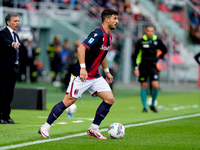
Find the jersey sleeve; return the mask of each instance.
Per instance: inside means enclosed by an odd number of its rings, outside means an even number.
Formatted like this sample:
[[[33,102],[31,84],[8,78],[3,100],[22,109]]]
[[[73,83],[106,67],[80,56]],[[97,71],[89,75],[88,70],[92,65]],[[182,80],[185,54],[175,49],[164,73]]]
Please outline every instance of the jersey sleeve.
[[[166,47],[160,39],[159,41],[159,48],[162,52],[162,54],[158,57],[162,59],[163,59],[164,56],[167,52],[167,48]]]
[[[140,41],[141,40],[138,40],[135,46],[135,50],[133,54],[133,66],[135,67],[139,65],[139,61],[137,61],[139,58],[140,57],[139,54],[141,48],[140,44],[141,46]]]
[[[102,36],[103,37],[102,35],[95,31],[94,31],[92,32],[91,32],[89,36],[84,40],[82,44],[89,50],[97,43],[100,42],[101,38],[103,42]]]

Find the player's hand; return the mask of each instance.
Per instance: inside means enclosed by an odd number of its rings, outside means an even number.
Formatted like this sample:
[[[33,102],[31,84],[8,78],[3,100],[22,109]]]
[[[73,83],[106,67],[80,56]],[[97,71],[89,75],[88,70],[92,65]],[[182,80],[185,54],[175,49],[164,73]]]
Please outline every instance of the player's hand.
[[[139,69],[135,69],[134,72],[135,76],[138,77],[139,77],[140,74]]]
[[[107,83],[111,84],[113,81],[113,76],[109,73],[111,72],[106,72],[108,73],[105,73]]]
[[[15,43],[14,41],[13,46],[16,50],[18,47],[18,46],[22,45],[20,43],[16,42]]]
[[[87,78],[88,78],[88,74],[86,70],[86,68],[81,68],[80,73],[80,79],[82,82],[86,82]]]

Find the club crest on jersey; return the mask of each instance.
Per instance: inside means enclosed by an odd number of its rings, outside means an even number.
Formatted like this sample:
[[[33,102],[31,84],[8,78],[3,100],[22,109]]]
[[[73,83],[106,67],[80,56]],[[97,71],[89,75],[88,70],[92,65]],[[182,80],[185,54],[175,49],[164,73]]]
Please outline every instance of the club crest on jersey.
[[[154,41],[154,45],[157,45],[159,43],[156,41]]]
[[[79,89],[75,89],[74,94],[75,95],[77,95],[79,91]]]
[[[94,40],[94,38],[89,38],[91,39],[87,42],[91,44],[92,44],[92,43]]]
[[[95,33],[94,36],[95,37],[99,34]]]

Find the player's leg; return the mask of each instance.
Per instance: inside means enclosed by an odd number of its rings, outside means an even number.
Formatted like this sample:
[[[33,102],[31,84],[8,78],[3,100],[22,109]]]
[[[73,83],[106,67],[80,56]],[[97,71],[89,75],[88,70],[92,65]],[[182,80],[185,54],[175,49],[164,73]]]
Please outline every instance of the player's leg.
[[[97,109],[94,120],[93,121],[91,126],[88,130],[87,132],[89,136],[90,135],[93,136],[99,139],[107,139],[103,136],[102,136],[99,130],[99,127],[101,123],[107,115],[109,111],[115,100],[112,92],[107,82],[102,77],[98,79],[97,80],[90,89],[90,93],[96,93],[96,95],[100,97],[103,101],[99,106]]]
[[[99,127],[101,123],[107,115],[109,111],[115,100],[114,99],[113,95],[111,91],[106,91],[104,92],[100,92],[96,94],[104,101],[99,105],[99,107],[97,109],[95,116],[95,117],[91,126],[90,127],[87,132],[88,135],[93,136],[96,138],[101,139],[108,139],[106,138],[100,133],[99,128]]]
[[[152,98],[152,102],[150,106],[150,109],[156,113],[158,113],[158,111],[155,107],[154,105],[155,103],[156,97],[157,99],[158,92],[158,88],[159,82],[157,81],[153,81],[151,82],[152,86],[151,96]]]
[[[140,95],[143,107],[142,113],[143,112],[147,112],[147,106],[146,102],[147,96],[147,80],[149,75],[148,68],[148,67],[144,65],[140,65],[139,67],[140,75],[138,79],[138,80],[140,83],[141,87],[140,91]]]
[[[147,106],[146,102],[147,96],[147,82],[141,82],[141,87],[140,94],[143,107],[143,111],[141,112],[147,112]]]
[[[56,104],[52,109],[49,115],[45,124],[39,129],[38,133],[40,133],[42,137],[46,138],[50,138],[49,133],[50,128],[54,121],[59,118],[59,117],[67,107],[71,106],[76,100],[78,98],[74,98],[69,95],[71,94],[67,94],[62,101]]]
[[[158,93],[159,84],[158,77],[159,79],[158,74],[158,72],[156,68],[152,68],[152,75],[150,77],[151,84],[152,86],[151,95],[152,99],[152,103],[150,107],[150,109],[156,113],[158,112],[154,105],[155,103],[155,101],[157,97]]]
[[[78,79],[71,77],[71,79],[65,96],[63,100],[55,105],[52,109],[49,115],[45,124],[39,129],[38,133],[39,133],[45,138],[50,138],[49,133],[50,128],[53,123],[63,112],[66,108],[70,106],[76,101],[78,97],[80,97],[82,93],[80,92],[78,92],[74,89],[79,89],[79,87],[81,84],[81,83],[79,80],[81,79],[77,78]]]
[[[66,108],[70,106],[75,102],[77,98],[71,97],[70,94],[66,94],[68,95],[65,95],[64,99],[60,102],[55,105],[52,109],[47,120],[47,122],[49,125],[53,125],[52,124],[62,113]]]
[[[152,102],[151,106],[154,106],[154,104],[158,94],[159,82],[160,81],[153,81],[151,82],[152,88],[151,94],[152,98]]]
[[[103,119],[105,118],[109,111],[115,100],[113,95],[111,91],[106,91],[104,92],[100,92],[96,94],[104,101],[99,105],[99,106],[96,112],[95,118],[94,119],[93,124],[95,124],[99,126]]]

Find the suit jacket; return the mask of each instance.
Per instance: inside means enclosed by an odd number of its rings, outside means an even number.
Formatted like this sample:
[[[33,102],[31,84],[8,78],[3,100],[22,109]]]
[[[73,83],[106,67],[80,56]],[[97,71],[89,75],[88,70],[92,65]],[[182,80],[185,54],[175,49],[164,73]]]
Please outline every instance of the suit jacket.
[[[16,54],[17,50],[12,47],[12,42],[14,42],[11,34],[8,28],[7,27],[3,29],[0,32],[0,71],[13,71],[14,69],[16,58]],[[20,41],[18,36],[17,34],[18,41]],[[20,48],[19,46],[19,50],[20,52]]]

